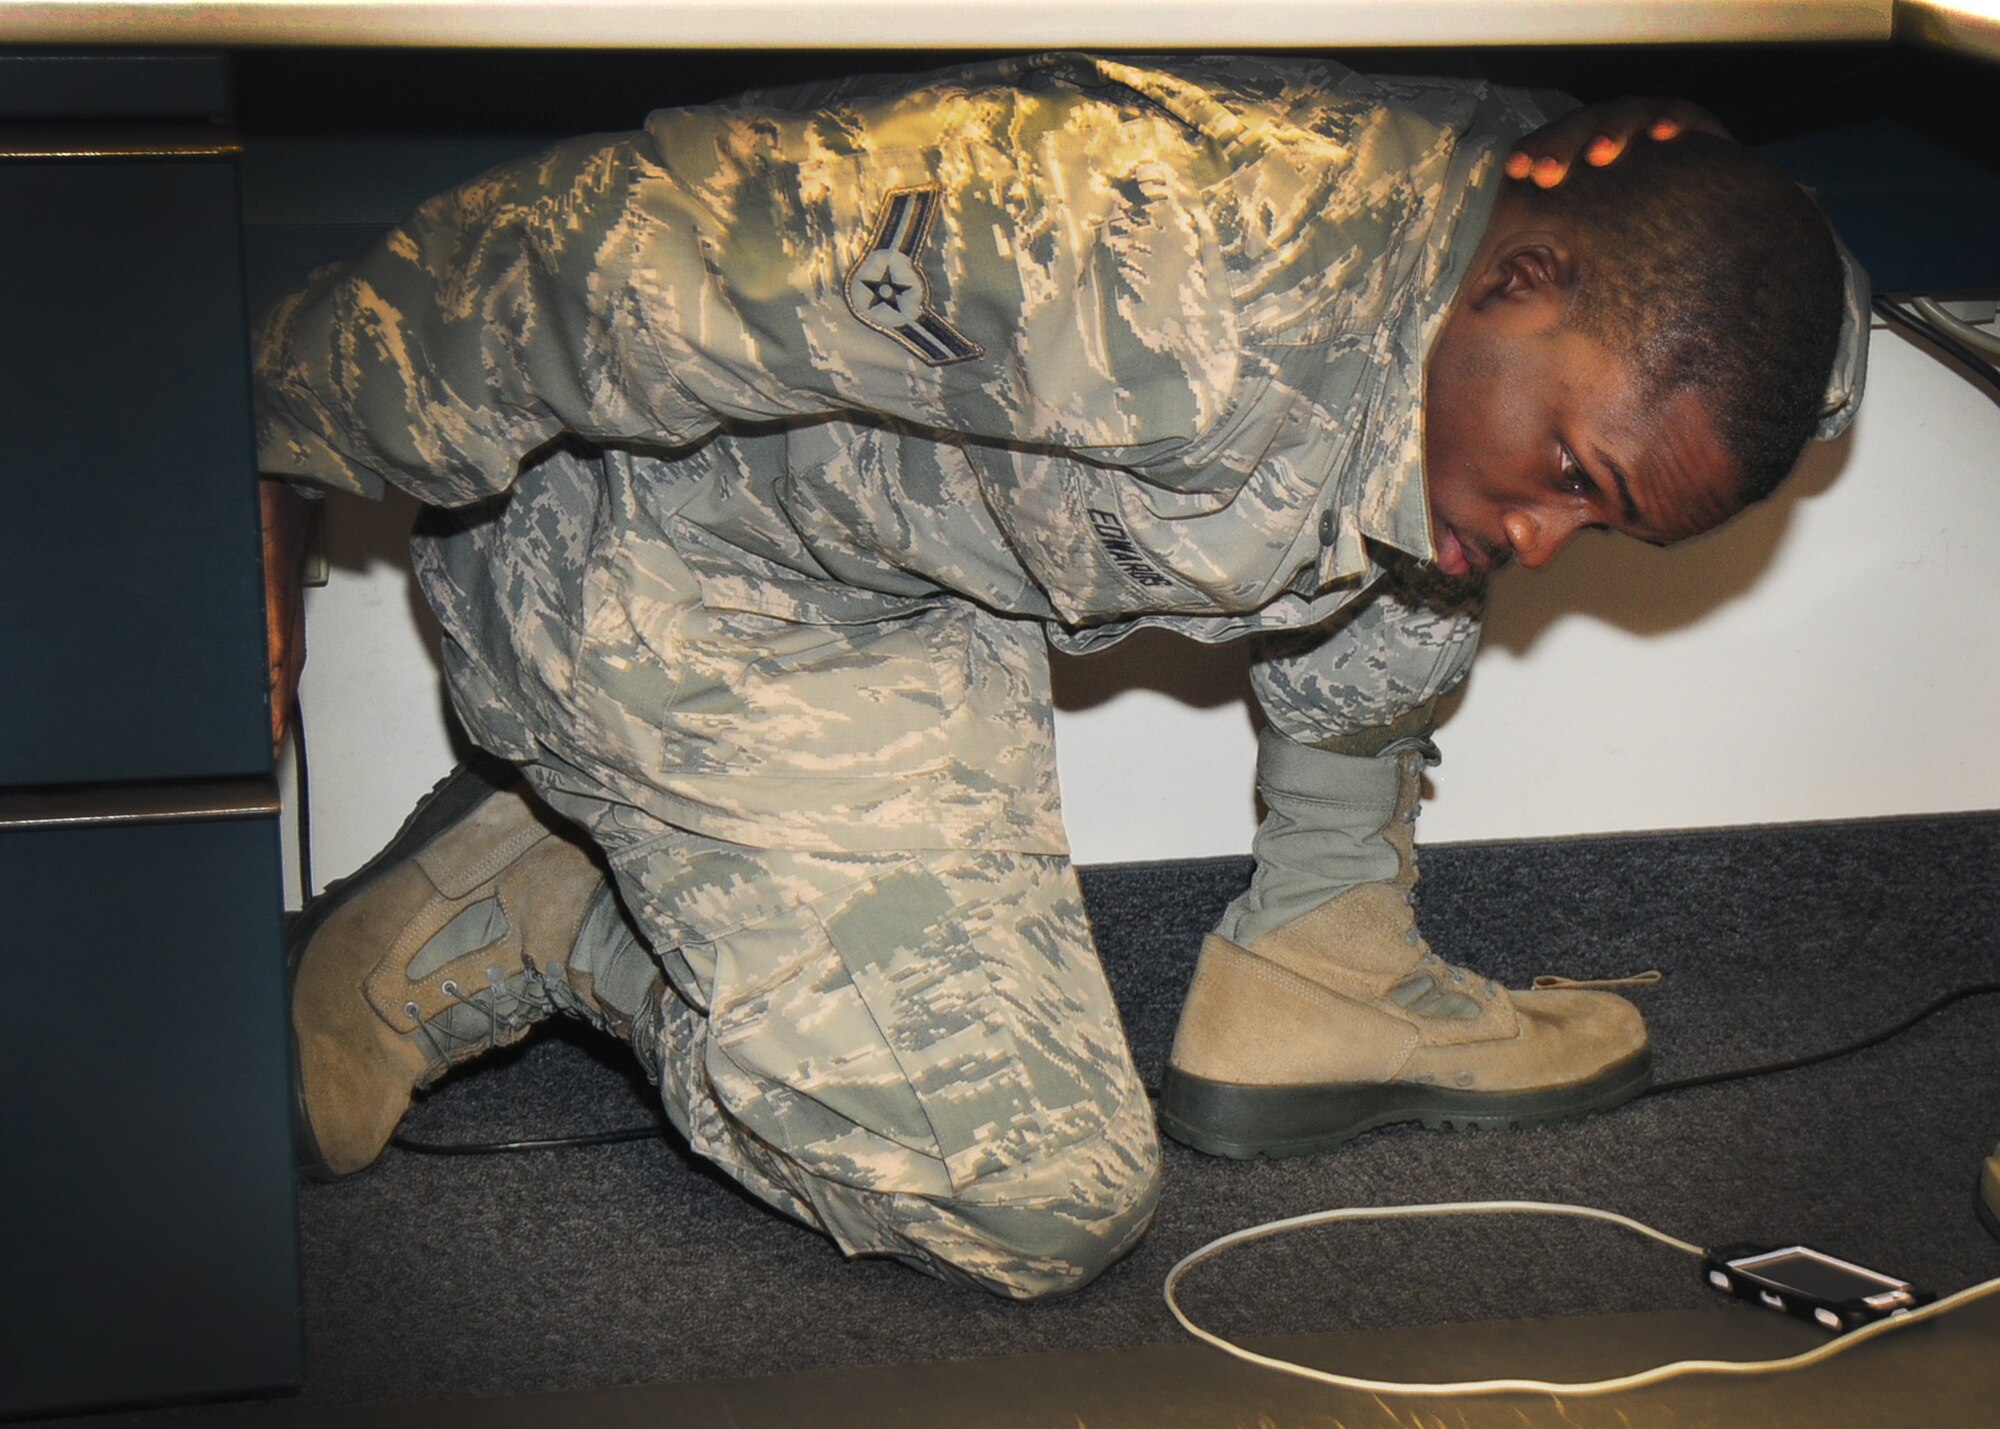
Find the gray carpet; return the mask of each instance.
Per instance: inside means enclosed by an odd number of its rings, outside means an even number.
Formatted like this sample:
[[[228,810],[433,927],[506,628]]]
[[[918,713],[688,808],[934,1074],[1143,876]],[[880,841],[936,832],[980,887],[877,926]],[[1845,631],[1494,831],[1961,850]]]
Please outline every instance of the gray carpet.
[[[1327,1206],[1494,1197],[1581,1201],[1626,1213],[1699,1244],[1799,1238],[1945,1291],[2000,1273],[2000,1250],[1971,1215],[1973,1172],[2000,1132],[2000,997],[1962,1001],[1894,1042],[1831,1065],[1647,1100],[1587,1123],[1533,1132],[1463,1135],[1384,1130],[1323,1158],[1235,1165],[1167,1147],[1163,1211],[1146,1245],[1101,1281],[1069,1300],[1026,1308],[985,1300],[884,1262],[845,1263],[824,1240],[751,1202],[672,1141],[478,1159],[393,1154],[363,1177],[303,1192],[310,1402],[436,1398],[1154,1343],[1177,1337],[1158,1290],[1173,1260],[1226,1229]],[[1422,918],[1439,950],[1515,983],[1544,970],[1584,977],[1660,967],[1665,983],[1637,994],[1653,1027],[1661,1079],[1780,1058],[1857,1038],[1959,984],[2000,979],[2000,814],[1949,818],[1435,849],[1423,853]],[[1568,1313],[1696,1308],[1714,1301],[1683,1257],[1605,1226],[1483,1219],[1318,1231],[1260,1245],[1196,1274],[1189,1302],[1215,1328],[1252,1335]],[[1247,875],[1246,861],[1088,868],[1084,888],[1142,1073],[1157,1078],[1201,933]],[[477,1138],[629,1124],[648,1115],[648,1093],[621,1049],[566,1029],[448,1083],[420,1104],[406,1129],[429,1138]]]

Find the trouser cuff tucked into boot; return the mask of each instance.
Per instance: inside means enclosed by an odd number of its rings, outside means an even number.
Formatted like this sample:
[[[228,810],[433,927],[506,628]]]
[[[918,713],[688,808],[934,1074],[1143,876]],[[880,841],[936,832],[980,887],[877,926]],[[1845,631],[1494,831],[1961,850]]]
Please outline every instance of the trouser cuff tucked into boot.
[[[1415,794],[1404,808],[1400,797],[1413,776],[1419,788],[1423,766],[1436,761],[1435,747],[1419,737],[1400,741],[1378,754],[1362,756],[1296,744],[1268,728],[1259,737],[1257,783],[1267,812],[1252,842],[1255,865],[1251,886],[1229,906],[1215,931],[1241,945],[1295,919],[1352,886],[1398,880],[1408,865],[1406,827],[1415,817]]]

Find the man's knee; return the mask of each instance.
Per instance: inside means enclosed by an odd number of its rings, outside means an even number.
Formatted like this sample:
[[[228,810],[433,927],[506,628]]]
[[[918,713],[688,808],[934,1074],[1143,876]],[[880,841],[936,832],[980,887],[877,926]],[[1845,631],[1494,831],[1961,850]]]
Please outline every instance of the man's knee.
[[[1159,1195],[1159,1147],[1150,1101],[1136,1088],[1099,1135],[974,1183],[951,1201],[937,1204],[937,1222],[913,1230],[931,1270],[1007,1298],[1030,1301],[1069,1293],[1089,1283],[1137,1245],[1152,1222]]]
[[[1060,857],[991,852],[916,854],[895,860],[797,856],[717,847],[714,857],[764,873],[740,886],[806,893],[792,904],[747,920],[706,944],[707,971],[691,977],[709,1005],[663,1058],[666,1096],[680,1100],[697,1149],[725,1163],[769,1200],[819,1225],[852,1255],[888,1255],[1008,1298],[1038,1298],[1084,1285],[1139,1240],[1157,1201],[1158,1153],[1155,1124],[1097,959],[1075,874]]]

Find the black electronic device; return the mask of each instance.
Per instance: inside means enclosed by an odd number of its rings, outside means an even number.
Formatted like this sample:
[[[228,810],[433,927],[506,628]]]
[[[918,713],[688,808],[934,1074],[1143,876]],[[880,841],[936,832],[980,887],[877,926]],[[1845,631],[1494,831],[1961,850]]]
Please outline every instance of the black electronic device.
[[[1840,1334],[1935,1301],[1936,1295],[1899,1279],[1803,1245],[1776,1247],[1740,1244],[1707,1251],[1703,1256],[1703,1274],[1708,1284],[1731,1295],[1813,1322]]]

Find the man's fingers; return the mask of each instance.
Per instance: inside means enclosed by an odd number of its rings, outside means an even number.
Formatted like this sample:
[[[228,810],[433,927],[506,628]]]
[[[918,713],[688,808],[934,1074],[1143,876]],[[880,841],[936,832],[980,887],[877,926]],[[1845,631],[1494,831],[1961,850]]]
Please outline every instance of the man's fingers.
[[[1704,132],[1727,138],[1727,130],[1707,111],[1686,101],[1649,98],[1629,98],[1580,107],[1518,141],[1508,156],[1504,170],[1510,178],[1530,181],[1544,189],[1559,185],[1579,160],[1595,168],[1615,163],[1640,135],[1663,143],[1689,132]]]
[[[1655,101],[1627,98],[1597,107],[1595,133],[1586,152],[1587,161],[1599,167],[1612,162],[1624,151],[1635,136],[1644,132],[1657,111]]]
[[[1531,179],[1539,187],[1552,187],[1565,177],[1571,163],[1589,141],[1598,128],[1597,116],[1603,106],[1588,106],[1570,113],[1519,140],[1509,156],[1505,170],[1511,178]]]

